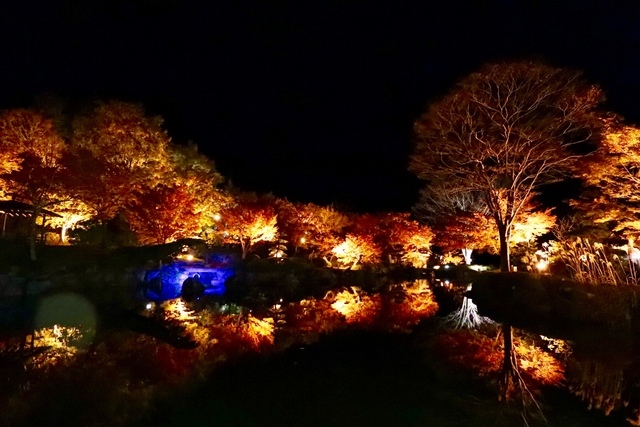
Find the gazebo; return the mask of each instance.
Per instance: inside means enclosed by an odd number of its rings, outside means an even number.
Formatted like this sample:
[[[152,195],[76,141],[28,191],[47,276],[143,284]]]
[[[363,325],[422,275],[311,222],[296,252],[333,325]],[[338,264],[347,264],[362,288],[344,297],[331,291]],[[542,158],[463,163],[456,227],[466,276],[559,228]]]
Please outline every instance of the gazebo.
[[[2,236],[6,235],[5,234],[7,218],[9,216],[13,217],[15,216],[30,217],[33,213],[33,206],[29,204],[12,200],[0,200],[0,214],[3,214]],[[41,209],[40,215],[44,217],[48,216],[53,217],[61,217],[61,216],[51,211],[45,209]]]

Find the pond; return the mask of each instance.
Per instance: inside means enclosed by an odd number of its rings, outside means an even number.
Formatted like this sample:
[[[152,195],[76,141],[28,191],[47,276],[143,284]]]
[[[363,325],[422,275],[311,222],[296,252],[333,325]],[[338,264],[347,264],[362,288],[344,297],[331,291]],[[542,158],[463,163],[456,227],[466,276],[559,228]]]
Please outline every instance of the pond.
[[[219,370],[203,385],[169,402],[164,402],[151,411],[153,415],[138,425],[291,426],[510,426],[523,424],[520,413],[497,402],[496,396],[477,383],[467,381],[438,368],[439,363],[426,354],[420,343],[436,324],[421,325],[412,335],[392,335],[362,331],[342,333],[326,338],[313,345],[293,348],[281,355],[265,358],[251,358]],[[549,426],[621,426],[622,418],[614,416],[607,417],[596,411],[588,412],[583,402],[576,398],[559,393],[546,397],[545,410]],[[530,425],[545,425],[534,422],[530,420]]]
[[[233,313],[191,312],[183,302],[172,300],[165,307],[167,313],[174,311],[167,328],[156,330],[153,316],[120,318],[119,330],[103,331],[99,342],[78,359],[77,353],[57,355],[62,360],[76,360],[68,366],[54,360],[44,373],[34,368],[22,376],[33,383],[26,389],[34,400],[32,407],[13,402],[12,410],[28,411],[21,425],[63,421],[68,425],[111,425],[326,426],[523,425],[523,420],[519,405],[498,403],[498,388],[492,375],[480,375],[484,365],[500,362],[500,340],[495,328],[479,336],[486,347],[459,344],[459,339],[478,340],[478,335],[463,335],[443,326],[442,318],[461,306],[473,310],[472,302],[461,297],[466,287],[435,279],[429,286],[422,281],[392,285],[379,295],[366,296],[353,287],[338,289],[322,299],[276,306],[271,324],[240,309]],[[639,405],[638,342],[618,339],[602,330],[563,342],[562,336],[544,338],[534,328],[529,331],[514,329],[516,342],[531,354],[533,348],[561,362],[563,379],[532,389],[546,421],[534,414],[527,418],[529,425],[586,426],[628,425]],[[372,317],[390,316],[408,323],[400,328],[370,327],[354,314],[354,304],[361,304]],[[191,332],[197,341],[208,343],[195,348],[172,341],[169,332]],[[398,307],[407,302],[429,314],[419,324]],[[420,296],[434,295],[441,309],[434,317],[433,305],[420,302]],[[245,340],[231,349],[221,347],[225,339]],[[521,354],[521,366],[539,359]],[[203,366],[215,366],[214,370],[197,370]],[[316,325],[325,332],[310,333]],[[51,368],[64,365],[59,374]],[[35,385],[45,377],[48,384]]]

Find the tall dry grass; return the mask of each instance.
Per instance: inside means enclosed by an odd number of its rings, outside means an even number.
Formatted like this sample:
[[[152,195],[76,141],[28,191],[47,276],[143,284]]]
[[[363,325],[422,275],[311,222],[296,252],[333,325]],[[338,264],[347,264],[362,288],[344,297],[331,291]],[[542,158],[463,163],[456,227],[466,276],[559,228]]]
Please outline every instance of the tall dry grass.
[[[639,282],[637,267],[627,256],[621,256],[608,247],[598,242],[591,243],[588,239],[578,237],[572,240],[566,239],[552,242],[550,249],[553,257],[563,262],[573,279],[580,283],[593,284],[600,284],[637,286]]]

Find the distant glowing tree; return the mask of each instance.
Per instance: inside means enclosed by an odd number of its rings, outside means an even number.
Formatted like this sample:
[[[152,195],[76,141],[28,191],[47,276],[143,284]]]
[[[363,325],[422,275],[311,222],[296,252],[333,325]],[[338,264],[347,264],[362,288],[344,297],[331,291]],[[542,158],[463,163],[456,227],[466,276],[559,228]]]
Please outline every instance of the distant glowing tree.
[[[414,220],[410,219],[410,213],[393,213],[385,215],[389,220],[383,222],[384,229],[387,229],[389,234],[388,243],[392,250],[391,259],[398,258],[400,262],[416,267],[422,268],[426,267],[429,258],[431,254],[431,245],[434,239],[434,233],[429,227]]]
[[[196,212],[196,198],[183,186],[179,185],[169,186],[160,184],[154,188],[138,193],[135,201],[126,206],[126,215],[131,228],[136,234],[139,244],[162,244],[193,236],[200,230],[199,222],[201,213]]]
[[[65,170],[63,159],[66,149],[65,141],[56,132],[53,122],[33,111],[20,109],[3,112],[0,118],[0,157],[2,172],[0,176],[5,193],[13,198],[33,205],[29,240],[30,244],[30,255],[32,260],[36,259],[35,243],[37,232],[36,221],[44,209],[58,201],[58,196],[62,188]]]
[[[434,232],[427,226],[415,223],[412,227],[414,230],[408,229],[402,241],[403,254],[402,259],[403,263],[408,264],[417,268],[423,268],[427,266],[427,262],[431,254],[431,246],[434,239]]]
[[[430,254],[430,246],[433,239],[433,234],[429,227],[420,224],[410,217],[410,213],[389,212],[378,214],[367,214],[355,217],[349,230],[357,235],[371,235],[374,242],[380,249],[382,258],[388,263],[404,263],[419,267],[424,267]]]
[[[379,262],[381,253],[381,249],[374,241],[372,236],[364,234],[357,235],[347,234],[344,240],[332,249],[332,253],[343,268],[355,269],[360,264],[371,264]]]
[[[169,169],[163,180],[167,186],[176,184],[181,186],[181,191],[188,193],[195,201],[194,210],[199,216],[199,225],[202,230],[217,228],[218,216],[223,206],[231,201],[229,197],[217,186],[223,182],[223,178],[216,169],[213,161],[199,152],[196,144],[190,142],[185,145],[169,144]]]
[[[167,149],[170,139],[165,130],[162,129],[162,119],[158,117],[147,117],[142,106],[116,101],[100,104],[90,113],[76,119],[73,124],[72,145],[73,153],[71,165],[76,179],[73,183],[76,194],[88,205],[94,209],[97,219],[106,220],[112,219],[122,207],[133,201],[136,192],[142,192],[159,184],[168,167],[168,154]]]
[[[436,244],[447,254],[460,250],[467,265],[471,264],[471,256],[474,249],[493,249],[498,236],[493,219],[488,216],[484,198],[478,193],[465,193],[442,191],[435,191],[428,187],[421,191],[420,200],[414,208],[417,216],[431,225],[436,235]]]
[[[471,254],[473,250],[481,250],[491,253],[498,253],[499,247],[498,230],[493,219],[479,212],[461,212],[441,217],[438,222],[436,229],[437,243],[444,251],[452,251],[461,249],[466,263],[471,264]],[[540,210],[537,204],[531,202],[527,202],[512,224],[512,230],[510,238],[510,251],[517,245],[533,242],[538,237],[550,231],[556,220],[550,209]]]
[[[437,245],[445,252],[452,252],[460,250],[467,265],[471,264],[471,256],[474,250],[486,250],[490,252],[496,252],[498,249],[498,236],[494,221],[489,217],[479,212],[460,212],[456,214],[451,214],[441,218],[438,222],[435,228]]]
[[[314,209],[312,204],[292,203],[285,199],[274,198],[273,205],[276,211],[278,227],[280,237],[286,241],[293,247],[296,254],[299,247],[312,244],[312,235],[314,231]]]
[[[242,196],[237,198],[235,204],[229,207],[224,208],[222,212],[222,221],[224,222],[225,240],[228,242],[235,242],[240,244],[242,249],[242,259],[245,259],[247,255],[254,245],[259,242],[272,242],[276,240],[278,236],[277,219],[275,211],[271,204],[262,199],[253,197]]]
[[[312,214],[309,226],[305,233],[305,245],[313,249],[310,256],[311,258],[317,254],[322,257],[331,256],[333,248],[344,241],[344,230],[351,222],[349,216],[341,212],[330,206],[320,206],[312,204],[308,204],[303,208]]]
[[[60,240],[62,244],[68,244],[68,231],[75,228],[78,224],[91,219],[92,215],[92,209],[79,199],[71,197],[66,197],[59,201],[52,207],[56,214],[60,215],[60,217],[53,217],[49,219],[51,226],[55,228],[60,228]]]

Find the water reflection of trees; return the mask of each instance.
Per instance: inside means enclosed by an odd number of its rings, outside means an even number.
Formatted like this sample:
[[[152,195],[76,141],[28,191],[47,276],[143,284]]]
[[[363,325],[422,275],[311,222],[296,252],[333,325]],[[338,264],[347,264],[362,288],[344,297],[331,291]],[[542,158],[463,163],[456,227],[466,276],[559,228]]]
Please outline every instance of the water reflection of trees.
[[[589,410],[593,408],[603,410],[607,416],[611,411],[622,406],[626,406],[629,402],[623,398],[624,386],[624,370],[618,366],[607,366],[606,364],[593,360],[572,360],[567,367],[567,374],[570,391],[574,394],[587,402]]]
[[[467,328],[468,329],[475,329],[486,324],[494,324],[494,322],[489,318],[479,314],[477,305],[472,300],[472,299],[464,295],[460,308],[454,311],[443,318],[443,324],[450,328],[457,329]]]
[[[456,369],[471,370],[474,375],[488,380],[490,384],[496,384],[498,399],[508,403],[517,403],[524,419],[535,418],[544,421],[545,417],[536,398],[541,386],[558,385],[564,380],[564,364],[547,349],[542,340],[522,331],[515,331],[509,323],[498,324],[491,319],[480,314],[476,305],[466,293],[462,293],[459,307],[441,319],[441,323],[445,330],[436,340],[436,346],[441,347],[439,351],[449,363],[453,364]]]
[[[588,410],[594,409],[602,411],[606,415],[618,410],[623,411],[627,417],[627,421],[632,425],[640,425],[640,363],[626,357],[619,357],[627,351],[619,351],[614,347],[608,347],[610,356],[605,359],[586,353],[582,352],[569,358],[567,362],[566,378],[569,390],[588,404]]]
[[[537,403],[543,386],[550,386],[566,390],[584,401],[586,409],[600,411],[606,415],[615,414],[616,419],[626,417],[630,425],[640,425],[640,360],[636,360],[640,344],[630,331],[607,327],[594,327],[590,328],[532,322],[526,329],[514,329],[507,318],[500,319],[504,323],[498,324],[483,315],[465,292],[457,294],[458,308],[441,319],[444,329],[436,339],[437,346],[447,349],[436,350],[455,370],[463,370],[494,385],[499,398],[507,402],[518,404],[526,417],[537,418],[542,415]],[[538,335],[552,331],[572,341]],[[458,286],[458,290],[466,288]]]

